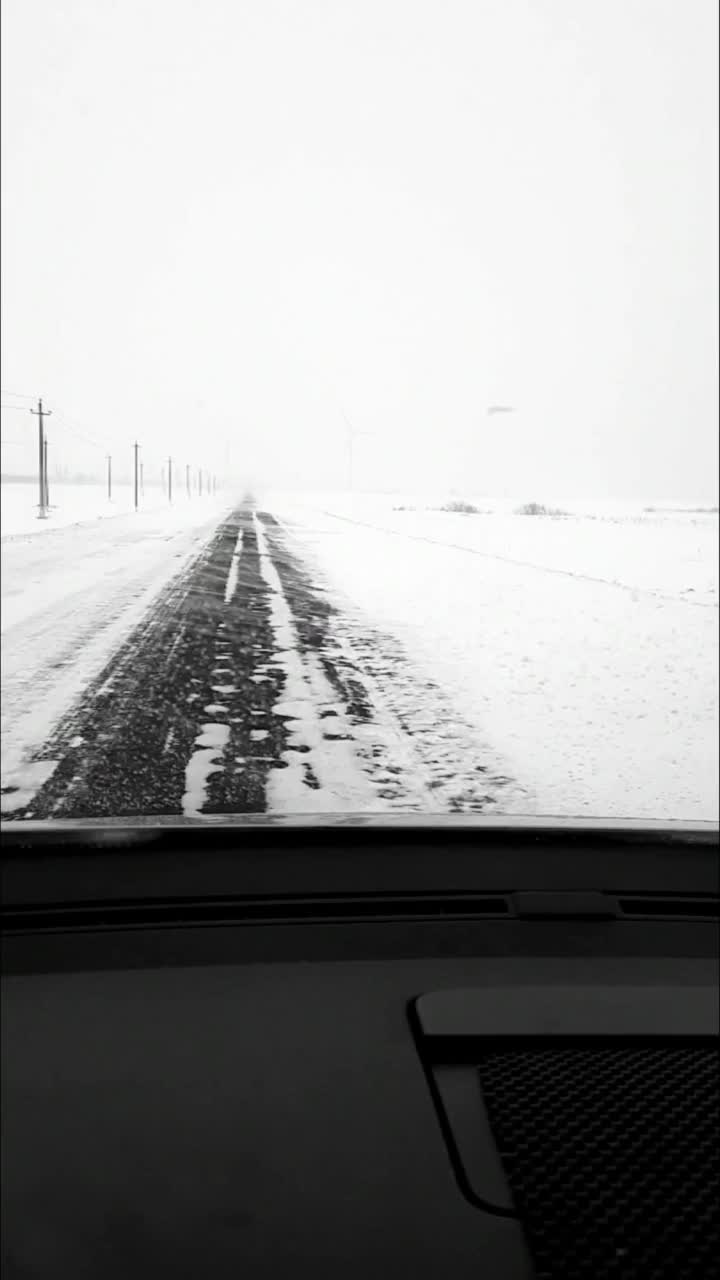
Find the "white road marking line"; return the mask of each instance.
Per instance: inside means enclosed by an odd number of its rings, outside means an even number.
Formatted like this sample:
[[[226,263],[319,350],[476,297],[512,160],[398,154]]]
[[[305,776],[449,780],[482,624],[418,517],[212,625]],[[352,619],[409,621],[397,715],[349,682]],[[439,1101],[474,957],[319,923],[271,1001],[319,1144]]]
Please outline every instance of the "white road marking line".
[[[243,536],[243,531],[239,530],[235,548],[232,557],[225,589],[224,601],[227,605],[232,599],[238,586],[239,565],[239,561],[242,550]]]

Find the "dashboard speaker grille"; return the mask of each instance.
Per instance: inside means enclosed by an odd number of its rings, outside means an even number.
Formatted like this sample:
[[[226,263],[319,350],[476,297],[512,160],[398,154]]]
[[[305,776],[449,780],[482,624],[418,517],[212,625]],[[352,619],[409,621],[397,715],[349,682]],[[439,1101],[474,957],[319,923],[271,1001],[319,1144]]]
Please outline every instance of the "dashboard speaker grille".
[[[572,1047],[504,1049],[483,1054],[478,1066],[487,1113],[539,1280],[699,1280],[716,1275],[720,1250],[720,1138],[718,1119],[718,1053],[713,1043],[683,1047]]]

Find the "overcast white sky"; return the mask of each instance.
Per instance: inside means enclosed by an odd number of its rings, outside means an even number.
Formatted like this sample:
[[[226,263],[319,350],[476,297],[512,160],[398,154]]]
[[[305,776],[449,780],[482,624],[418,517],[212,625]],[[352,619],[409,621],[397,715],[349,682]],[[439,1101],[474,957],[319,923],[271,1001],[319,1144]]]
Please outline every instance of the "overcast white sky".
[[[89,463],[102,455],[69,433],[71,424],[125,454],[136,434],[150,456],[167,455],[287,484],[343,486],[347,476],[347,416],[364,435],[355,441],[357,487],[451,485],[481,492],[715,499],[717,492],[717,30],[718,0],[67,0],[2,0],[3,390],[44,397],[56,414],[50,424],[54,457]],[[35,427],[27,412],[3,411],[2,439],[16,442]],[[515,405],[516,414],[487,418],[487,406]],[[3,444],[3,468],[18,453]]]

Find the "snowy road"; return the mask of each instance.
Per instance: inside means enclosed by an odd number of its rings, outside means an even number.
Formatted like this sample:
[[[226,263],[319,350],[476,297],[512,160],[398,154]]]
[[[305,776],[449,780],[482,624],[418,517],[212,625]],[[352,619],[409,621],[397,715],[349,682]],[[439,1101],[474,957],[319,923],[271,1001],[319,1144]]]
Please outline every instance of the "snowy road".
[[[147,567],[147,539],[134,539],[119,588],[109,564],[99,592],[90,548],[75,583],[70,571],[40,610],[38,597],[18,598],[15,621],[5,636],[9,670],[4,683],[3,816],[58,818],[174,814],[197,818],[214,814],[273,811],[487,810],[511,784],[478,755],[439,690],[429,682],[415,692],[416,709],[388,705],[386,685],[404,671],[403,655],[351,640],[341,618],[289,547],[286,536],[271,514],[244,506],[228,516],[211,532],[200,529],[174,553],[183,564],[159,592]],[[52,661],[43,665],[37,652],[53,628]],[[110,655],[105,663],[94,660],[94,646]],[[42,718],[56,721],[45,737]],[[106,538],[98,538],[97,555],[103,555]],[[71,701],[73,681],[84,686]]]
[[[632,560],[632,540],[623,533],[627,581],[616,581],[581,548],[535,543],[513,550],[499,523],[456,526],[484,541],[462,547],[445,520],[437,546],[427,542],[427,520],[411,534],[351,524],[329,511],[269,504],[163,512],[3,541],[2,817],[117,817],[160,814],[202,819],[226,813],[431,812],[562,814],[708,819],[717,817],[717,605],[701,545],[695,587],[687,596],[688,564],[675,559],[661,580]],[[607,536],[600,531],[602,556],[609,556]]]

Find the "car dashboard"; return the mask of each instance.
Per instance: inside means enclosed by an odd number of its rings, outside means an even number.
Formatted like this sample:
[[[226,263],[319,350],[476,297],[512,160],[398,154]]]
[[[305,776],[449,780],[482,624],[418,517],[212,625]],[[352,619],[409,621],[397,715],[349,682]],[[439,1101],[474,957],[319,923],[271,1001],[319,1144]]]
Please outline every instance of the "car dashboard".
[[[693,1278],[714,1276],[720,1249],[718,1154],[718,830],[711,824],[687,825],[537,822],[345,822],[151,824],[11,823],[3,830],[2,1125],[3,1274],[9,1280],[54,1277],[295,1277],[301,1269],[329,1279],[408,1273],[419,1278]]]

